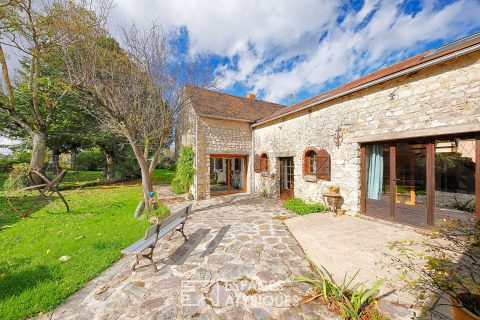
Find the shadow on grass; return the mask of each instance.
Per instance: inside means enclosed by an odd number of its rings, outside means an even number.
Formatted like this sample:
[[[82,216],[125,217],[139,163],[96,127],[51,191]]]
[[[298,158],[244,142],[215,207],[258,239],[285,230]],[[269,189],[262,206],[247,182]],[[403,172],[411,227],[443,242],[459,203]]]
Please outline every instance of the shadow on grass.
[[[10,297],[16,296],[48,280],[53,280],[53,274],[50,268],[44,265],[40,265],[18,271],[18,269],[11,266],[6,270],[0,267],[0,301],[8,299]]]

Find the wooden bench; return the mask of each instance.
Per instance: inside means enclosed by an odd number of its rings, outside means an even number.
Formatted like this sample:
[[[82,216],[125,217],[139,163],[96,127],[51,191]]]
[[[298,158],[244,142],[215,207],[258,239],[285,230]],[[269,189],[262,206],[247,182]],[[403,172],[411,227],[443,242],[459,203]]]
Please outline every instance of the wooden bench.
[[[187,238],[184,233],[184,225],[191,211],[191,204],[168,216],[160,222],[152,226],[147,229],[144,237],[121,251],[124,254],[136,254],[136,262],[131,266],[133,271],[139,263],[142,257],[150,261],[155,271],[157,271],[155,264],[153,261],[153,254],[157,241],[166,235],[171,231],[180,231],[186,242]],[[146,253],[143,253],[148,250],[150,250]]]

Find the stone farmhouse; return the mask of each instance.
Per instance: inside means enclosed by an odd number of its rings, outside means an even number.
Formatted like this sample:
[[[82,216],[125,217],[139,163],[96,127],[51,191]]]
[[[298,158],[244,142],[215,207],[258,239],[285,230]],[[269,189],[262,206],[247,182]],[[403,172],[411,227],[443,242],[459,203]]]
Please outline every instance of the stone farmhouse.
[[[284,199],[297,197],[309,202],[322,202],[330,185],[338,185],[341,198],[341,207],[350,215],[360,214],[420,227],[432,226],[437,219],[479,216],[480,197],[480,32],[389,66],[332,90],[290,106],[285,106],[258,100],[251,94],[244,98],[195,87],[184,87],[188,103],[179,113],[176,130],[176,146],[191,145],[195,152],[195,181],[192,192],[195,199],[235,193],[255,193]]]

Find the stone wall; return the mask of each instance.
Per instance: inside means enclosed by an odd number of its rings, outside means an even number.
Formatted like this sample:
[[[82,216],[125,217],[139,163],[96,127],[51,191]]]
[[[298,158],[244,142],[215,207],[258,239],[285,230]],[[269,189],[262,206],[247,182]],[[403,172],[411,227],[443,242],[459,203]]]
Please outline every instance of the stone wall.
[[[181,145],[187,145],[194,146],[195,142],[195,119],[196,115],[194,109],[189,101],[185,106],[180,109],[177,119],[176,123],[175,138],[175,153],[178,159],[178,155]]]
[[[432,135],[480,131],[480,53],[476,52],[387,82],[349,95],[314,108],[256,127],[254,131],[254,142],[255,154],[268,153],[270,161],[270,172],[278,175],[277,157],[294,156],[295,172],[295,196],[313,202],[322,201],[321,193],[332,183],[339,184],[344,201],[343,207],[351,214],[357,214],[360,210],[360,143]],[[331,181],[306,182],[302,176],[302,154],[309,146],[327,150],[331,157]],[[263,177],[259,174],[254,174],[255,192],[262,192],[263,185],[273,185],[273,194],[279,191],[278,177]],[[334,137],[338,129],[343,140],[339,148],[335,144]]]
[[[248,122],[246,122],[200,117],[198,129],[198,151],[197,186],[196,184],[197,199],[204,199],[210,197],[210,189],[209,184],[210,178],[209,174],[210,170],[210,154],[232,154],[248,156],[248,161],[252,150],[252,137],[250,127]],[[247,173],[251,172],[251,165],[249,160],[248,162]],[[249,184],[250,175],[247,175],[247,191]]]

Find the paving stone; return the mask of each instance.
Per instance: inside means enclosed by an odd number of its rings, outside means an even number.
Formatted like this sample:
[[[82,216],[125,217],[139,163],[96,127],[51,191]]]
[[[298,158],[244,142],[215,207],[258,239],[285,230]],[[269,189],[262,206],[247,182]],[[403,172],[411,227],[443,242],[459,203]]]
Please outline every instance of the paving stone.
[[[269,303],[271,299],[281,301],[289,297],[296,299],[310,290],[310,285],[291,281],[289,275],[303,275],[311,273],[308,262],[301,249],[282,221],[272,220],[273,216],[286,213],[281,201],[247,195],[232,197],[220,197],[192,203],[194,212],[185,226],[186,235],[191,235],[202,228],[208,231],[193,250],[189,252],[180,265],[166,259],[183,244],[183,237],[176,235],[169,241],[167,236],[158,243],[154,256],[158,271],[154,273],[150,267],[141,268],[133,274],[130,270],[134,257],[125,257],[73,295],[52,314],[42,315],[40,319],[76,319],[176,319],[322,319],[339,319],[330,314],[324,305],[318,304],[292,308]],[[185,303],[185,296],[189,296],[199,303],[191,306]],[[227,231],[221,239],[216,238],[222,228]],[[169,208],[173,211],[182,204],[175,203]],[[97,295],[102,288],[108,288]]]

